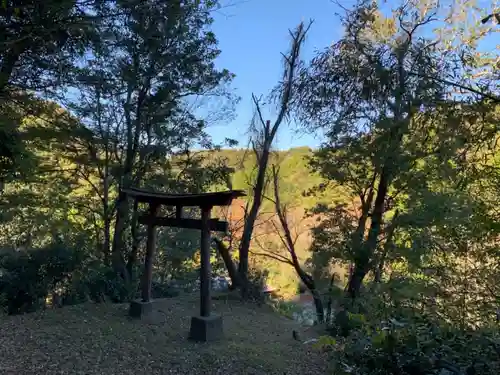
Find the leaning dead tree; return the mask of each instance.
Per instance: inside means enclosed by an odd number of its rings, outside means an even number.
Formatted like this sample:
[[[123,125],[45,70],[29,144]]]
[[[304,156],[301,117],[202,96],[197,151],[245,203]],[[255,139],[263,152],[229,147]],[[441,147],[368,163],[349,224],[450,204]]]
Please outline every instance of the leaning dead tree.
[[[500,12],[496,12],[491,14],[490,14],[482,19],[481,22],[483,24],[485,24],[495,19],[498,25],[499,24],[500,26]]]
[[[243,217],[238,220],[234,220],[231,218],[227,217],[226,220],[231,223],[228,233],[223,237],[212,237],[212,244],[222,259],[226,268],[231,281],[230,289],[235,289],[241,286],[242,283],[239,275],[237,266],[234,262],[231,254],[236,245],[235,245],[237,234],[242,230],[248,210],[248,201],[242,209],[244,213]]]
[[[268,167],[272,144],[283,121],[286,117],[289,111],[290,103],[293,97],[293,85],[296,72],[299,64],[301,47],[304,43],[305,37],[312,23],[312,20],[307,26],[302,23],[293,31],[290,31],[291,39],[291,47],[288,55],[283,55],[284,61],[283,81],[280,85],[279,90],[279,109],[278,114],[274,122],[264,120],[260,100],[253,94],[253,99],[256,111],[256,114],[253,125],[253,129],[257,136],[252,140],[252,147],[256,158],[257,170],[251,201],[245,221],[239,249],[239,262],[238,271],[242,284],[242,295],[246,296],[246,289],[248,278],[249,254],[254,227],[262,204],[266,183],[266,174]]]
[[[314,279],[304,268],[297,255],[296,248],[296,244],[299,237],[300,233],[294,235],[290,227],[290,216],[288,210],[287,205],[282,202],[280,198],[279,187],[279,167],[272,165],[272,173],[273,197],[265,197],[274,204],[277,223],[273,222],[275,233],[278,234],[281,244],[281,248],[285,250],[284,252],[274,253],[269,251],[262,255],[267,256],[287,264],[293,267],[297,275],[310,292],[314,301],[318,323],[324,323],[324,307],[321,295],[316,286]]]

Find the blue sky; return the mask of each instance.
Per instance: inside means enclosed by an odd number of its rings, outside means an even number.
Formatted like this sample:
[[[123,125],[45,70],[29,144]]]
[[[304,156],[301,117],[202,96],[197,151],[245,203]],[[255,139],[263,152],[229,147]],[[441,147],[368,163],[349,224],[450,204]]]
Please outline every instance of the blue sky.
[[[282,76],[282,62],[280,53],[288,50],[290,40],[288,30],[294,28],[299,22],[313,19],[314,23],[309,33],[301,57],[307,60],[313,56],[315,51],[323,49],[340,38],[342,30],[337,13],[344,13],[330,0],[221,0],[223,5],[233,4],[215,13],[213,29],[219,41],[219,46],[222,52],[216,63],[221,68],[226,68],[237,75],[232,85],[241,100],[236,110],[237,117],[234,121],[210,127],[209,131],[215,142],[222,142],[226,137],[238,140],[241,146],[246,146],[248,137],[246,133],[253,113],[251,94],[266,96]],[[321,140],[319,136],[308,135],[296,132],[296,127],[283,125],[277,139],[276,146],[281,149],[300,146],[317,147]],[[355,0],[339,0],[342,5],[349,8],[354,4]],[[480,0],[481,5],[491,5],[488,0]],[[490,42],[486,44],[489,50],[495,44]],[[392,1],[387,1],[385,6],[390,7]],[[272,115],[268,118],[272,121],[274,117]]]
[[[282,70],[281,52],[286,52],[290,42],[288,29],[292,29],[302,20],[314,19],[314,23],[308,35],[302,56],[307,59],[313,56],[315,50],[324,48],[339,38],[341,29],[336,16],[337,6],[328,0],[224,0],[222,4],[235,3],[235,6],[229,6],[216,13],[213,29],[219,41],[219,45],[222,52],[217,62],[218,66],[226,68],[237,75],[232,85],[241,99],[237,109],[237,119],[231,123],[211,127],[210,131],[215,141],[221,141],[226,137],[239,140],[241,146],[246,146],[246,132],[253,113],[251,97],[252,93],[266,96],[280,78]],[[319,139],[310,135],[297,134],[293,126],[283,127],[277,137],[277,147],[284,149],[291,147],[307,145],[313,147],[319,144]]]

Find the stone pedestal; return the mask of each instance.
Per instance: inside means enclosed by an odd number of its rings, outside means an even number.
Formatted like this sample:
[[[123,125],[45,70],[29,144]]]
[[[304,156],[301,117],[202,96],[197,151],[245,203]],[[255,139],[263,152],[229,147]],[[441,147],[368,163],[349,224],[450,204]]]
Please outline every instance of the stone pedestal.
[[[189,338],[191,340],[201,342],[210,342],[219,340],[223,338],[223,330],[222,317],[217,315],[211,315],[208,317],[196,316],[191,318],[191,324]]]
[[[148,316],[150,316],[153,312],[153,302],[151,301],[145,302],[141,300],[135,300],[130,303],[129,314],[131,317],[136,318],[142,318]]]

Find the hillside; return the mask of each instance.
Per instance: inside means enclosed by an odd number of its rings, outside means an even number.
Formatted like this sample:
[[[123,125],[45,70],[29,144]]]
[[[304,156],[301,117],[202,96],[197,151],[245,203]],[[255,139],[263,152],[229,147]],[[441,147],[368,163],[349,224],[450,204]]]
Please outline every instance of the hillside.
[[[304,197],[303,192],[311,188],[321,182],[321,177],[310,170],[308,164],[308,157],[312,156],[312,150],[308,147],[300,147],[282,151],[276,151],[271,155],[270,166],[273,165],[279,166],[280,178],[280,197],[283,202],[295,206],[310,207],[316,203],[318,198]],[[256,161],[252,151],[248,149],[224,149],[213,154],[213,156],[224,160],[229,167],[234,168],[235,171],[232,177],[232,184],[233,189],[241,189],[250,192],[249,183],[255,177],[256,169]],[[272,210],[272,204],[268,201],[264,201],[263,206],[264,212]],[[272,190],[269,188],[267,194],[272,195]]]
[[[318,195],[310,196],[304,193],[323,182],[322,178],[309,168],[308,159],[313,155],[313,151],[308,147],[300,147],[282,151],[274,151],[269,165],[279,166],[280,177],[279,186],[280,199],[287,207],[289,226],[293,236],[297,238],[296,245],[296,251],[302,262],[306,262],[310,255],[309,248],[312,240],[310,232],[316,221],[315,217],[306,217],[306,211],[319,203],[330,203],[335,199],[345,199],[340,189],[333,189],[322,196]],[[267,269],[269,273],[268,279],[271,284],[278,288],[285,297],[295,293],[298,281],[295,271],[288,265],[267,257],[262,254],[277,253],[287,255],[281,243],[280,236],[276,228],[280,227],[275,216],[275,208],[272,201],[264,199],[254,231],[252,250],[254,254],[253,260],[258,267]],[[255,177],[256,171],[256,164],[255,157],[250,149],[224,149],[211,155],[211,158],[218,158],[235,170],[232,176],[232,188],[246,191],[249,197],[252,193],[251,184]],[[241,233],[246,199],[239,199],[234,201],[228,212],[222,210],[221,215],[227,215],[233,229],[233,233],[237,238]],[[274,199],[272,183],[267,188],[265,195]],[[342,270],[336,270],[342,274]]]

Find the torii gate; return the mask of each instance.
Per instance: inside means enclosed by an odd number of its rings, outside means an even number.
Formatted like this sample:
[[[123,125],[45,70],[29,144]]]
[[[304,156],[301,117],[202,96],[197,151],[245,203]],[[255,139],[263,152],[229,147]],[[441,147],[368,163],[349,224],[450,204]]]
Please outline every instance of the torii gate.
[[[196,194],[169,194],[134,188],[122,189],[124,194],[135,199],[139,203],[147,203],[149,207],[148,213],[139,218],[139,223],[147,225],[147,240],[145,262],[145,268],[142,280],[141,300],[131,301],[129,314],[134,317],[139,317],[150,314],[153,310],[151,294],[153,264],[155,251],[156,233],[155,226],[162,226],[193,229],[201,229],[200,249],[201,255],[200,282],[200,316],[192,316],[189,338],[198,341],[212,341],[222,337],[222,316],[211,315],[211,274],[210,255],[211,241],[210,234],[211,230],[226,232],[228,228],[227,222],[211,219],[211,211],[214,206],[229,206],[234,198],[245,196],[244,192],[239,190]],[[182,207],[201,207],[201,220],[195,219],[182,218]],[[176,207],[176,217],[158,217],[160,205]]]

